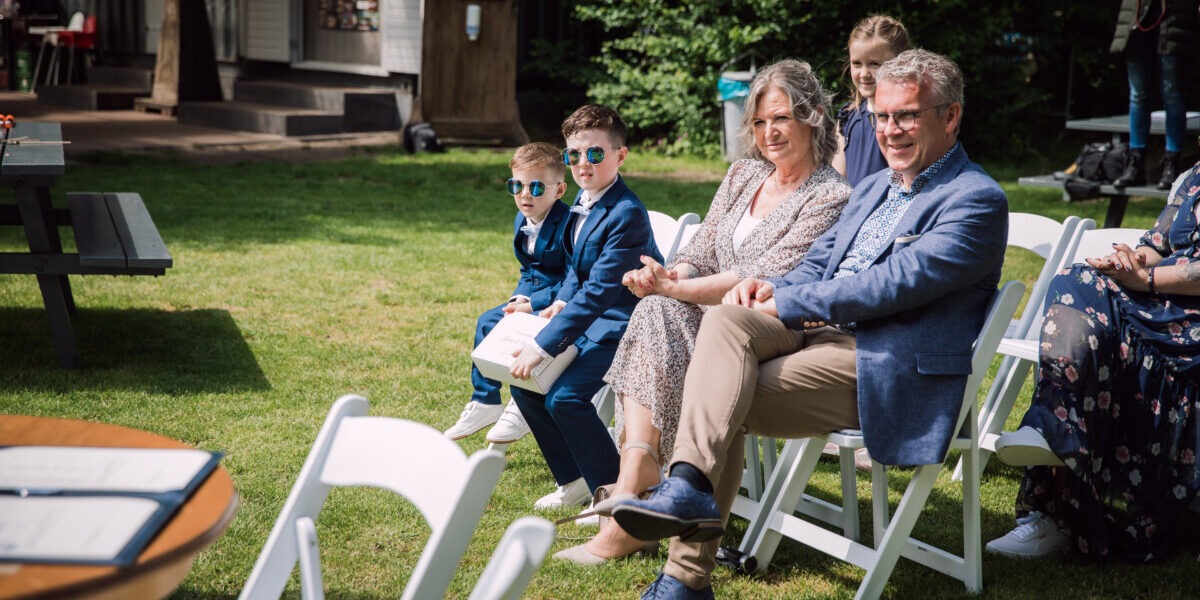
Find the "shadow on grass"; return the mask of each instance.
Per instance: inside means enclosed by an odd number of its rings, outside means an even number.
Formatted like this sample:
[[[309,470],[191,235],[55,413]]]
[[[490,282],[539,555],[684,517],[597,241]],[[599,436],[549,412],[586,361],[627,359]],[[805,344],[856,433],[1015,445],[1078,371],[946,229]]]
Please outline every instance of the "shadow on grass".
[[[126,389],[160,393],[253,391],[268,390],[270,385],[231,315],[225,310],[209,309],[176,311],[145,309],[99,309],[79,308],[73,323],[82,369],[75,371],[59,368],[44,310],[0,307],[0,391],[29,390]]]

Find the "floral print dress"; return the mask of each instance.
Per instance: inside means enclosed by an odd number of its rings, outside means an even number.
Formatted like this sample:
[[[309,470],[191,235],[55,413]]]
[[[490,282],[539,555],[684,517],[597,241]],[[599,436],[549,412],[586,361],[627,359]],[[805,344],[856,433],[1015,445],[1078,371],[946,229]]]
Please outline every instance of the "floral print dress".
[[[1079,264],[1057,275],[1050,286],[1040,344],[1040,368],[1031,407],[1021,423],[1041,431],[1066,468],[1036,467],[1027,469],[1018,500],[1018,511],[1038,510],[1054,518],[1084,555],[1143,561],[1166,555],[1177,519],[1200,489],[1196,459],[1198,429],[1194,417],[1200,386],[1200,296],[1171,295],[1129,291],[1087,264]],[[1200,260],[1200,228],[1197,221],[1200,164],[1196,165],[1138,245],[1149,246],[1164,257],[1160,267]]]
[[[765,161],[746,159],[733,162],[696,234],[676,256],[671,266],[684,263],[694,266],[701,277],[732,270],[740,277],[780,277],[800,263],[813,241],[836,223],[852,191],[846,180],[829,165],[820,166],[799,188],[761,220],[737,248],[733,247],[733,232],[762,185],[774,171],[774,165]],[[619,396],[631,399],[652,411],[652,424],[662,432],[659,449],[664,465],[672,454],[680,413],[683,383],[705,307],[654,294],[638,301],[605,380]],[[616,402],[617,430],[624,432],[623,404]]]

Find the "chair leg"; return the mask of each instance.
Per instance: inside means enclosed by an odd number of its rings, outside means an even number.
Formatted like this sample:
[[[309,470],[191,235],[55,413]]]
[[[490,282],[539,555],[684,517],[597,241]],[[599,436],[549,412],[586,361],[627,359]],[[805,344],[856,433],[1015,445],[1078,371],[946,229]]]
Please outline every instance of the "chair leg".
[[[32,78],[30,82],[30,91],[35,93],[38,83],[38,79],[40,74],[42,62],[44,55],[45,46],[46,46],[45,42],[43,41],[40,47],[36,62],[35,63],[35,67]]]
[[[848,538],[854,541],[860,541],[860,523],[858,511],[857,482],[857,469],[855,463],[855,450],[843,447],[839,449],[839,464],[842,488],[842,514],[841,512],[843,534]]]
[[[302,517],[295,522],[302,600],[323,600],[324,596],[319,554],[319,548],[314,524],[312,519],[308,517]]]
[[[800,501],[806,486],[812,475],[823,449],[825,438],[806,438],[799,440],[791,440],[787,442],[779,458],[778,465],[769,479],[756,514],[751,518],[740,548],[743,553],[753,555],[758,562],[758,570],[765,570],[774,554],[783,535],[770,527],[776,513],[791,514]]]
[[[921,465],[917,468],[897,508],[896,514],[887,527],[881,539],[876,540],[877,553],[855,596],[856,600],[879,598],[908,540],[909,536],[932,489],[942,465]],[[882,502],[886,507],[886,494]]]
[[[962,487],[963,501],[963,524],[964,540],[962,580],[969,593],[978,593],[982,591],[982,547],[980,483],[982,467],[984,463],[980,456],[981,452],[977,449],[967,449],[962,452],[961,462],[963,469]]]
[[[885,466],[873,460],[872,465],[872,490],[873,544],[877,549],[880,545],[889,522],[888,489],[887,471]]]

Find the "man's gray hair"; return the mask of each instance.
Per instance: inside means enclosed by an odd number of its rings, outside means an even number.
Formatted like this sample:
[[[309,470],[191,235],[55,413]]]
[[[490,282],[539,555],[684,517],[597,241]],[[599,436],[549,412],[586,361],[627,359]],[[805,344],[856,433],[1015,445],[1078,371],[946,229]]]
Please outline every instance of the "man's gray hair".
[[[879,81],[902,82],[910,82],[915,83],[930,91],[939,104],[959,103],[964,106],[963,91],[963,73],[954,62],[946,57],[923,49],[913,49],[905,51],[881,65],[876,76]],[[944,112],[944,107],[939,113]]]
[[[788,98],[795,119],[812,127],[812,138],[811,142],[814,159],[818,166],[829,164],[837,151],[836,125],[831,106],[831,98],[807,62],[793,59],[786,59],[775,63],[758,72],[751,84],[744,111],[740,136],[753,159],[766,160],[754,142],[753,124],[759,103],[767,91],[773,88],[782,91]]]

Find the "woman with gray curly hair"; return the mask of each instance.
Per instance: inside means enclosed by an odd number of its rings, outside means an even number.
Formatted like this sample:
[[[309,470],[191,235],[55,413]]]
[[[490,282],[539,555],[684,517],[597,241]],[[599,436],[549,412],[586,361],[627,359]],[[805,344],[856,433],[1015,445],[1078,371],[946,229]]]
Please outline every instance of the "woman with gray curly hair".
[[[641,300],[635,309],[606,379],[618,397],[618,428],[623,424],[621,469],[617,483],[598,489],[591,511],[606,517],[614,503],[632,498],[659,482],[662,464],[673,446],[680,413],[683,381],[694,347],[696,334],[707,305],[720,304],[723,295],[745,277],[781,277],[801,261],[815,239],[836,223],[852,191],[845,179],[830,166],[837,144],[830,98],[808,64],[798,60],[782,60],[760,71],[751,84],[741,131],[752,156],[732,164],[696,234],[669,267],[643,256],[644,268],[626,273],[622,281]],[[651,548],[625,533],[616,523],[604,518],[600,533],[589,542],[560,552],[554,556],[583,564],[596,564]]]

